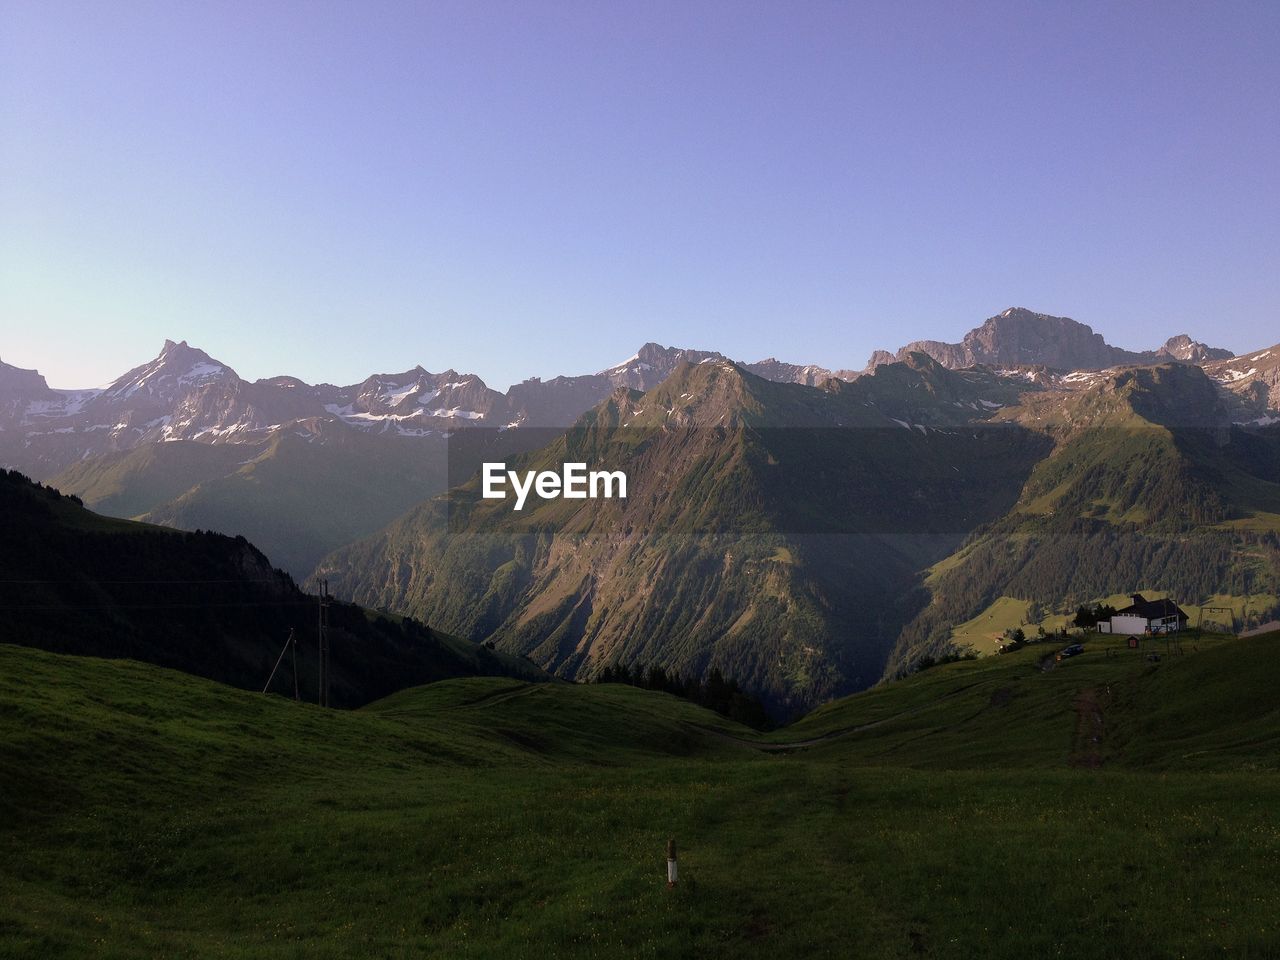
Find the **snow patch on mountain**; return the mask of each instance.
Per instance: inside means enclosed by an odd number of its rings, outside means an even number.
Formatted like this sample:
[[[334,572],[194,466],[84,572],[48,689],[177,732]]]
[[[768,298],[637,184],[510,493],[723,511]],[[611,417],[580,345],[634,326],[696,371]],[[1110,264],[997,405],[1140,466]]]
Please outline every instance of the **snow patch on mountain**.
[[[1225,369],[1214,375],[1214,379],[1227,383],[1238,381],[1257,374],[1257,367],[1251,367],[1248,371],[1244,371],[1236,369]]]
[[[406,386],[400,387],[393,387],[379,395],[379,399],[392,406],[397,406],[414,395],[421,393],[423,386],[420,382],[415,382]]]
[[[435,417],[474,420],[484,419],[484,415],[477,412],[464,409],[459,407],[449,409],[438,409],[430,412],[430,415]]]

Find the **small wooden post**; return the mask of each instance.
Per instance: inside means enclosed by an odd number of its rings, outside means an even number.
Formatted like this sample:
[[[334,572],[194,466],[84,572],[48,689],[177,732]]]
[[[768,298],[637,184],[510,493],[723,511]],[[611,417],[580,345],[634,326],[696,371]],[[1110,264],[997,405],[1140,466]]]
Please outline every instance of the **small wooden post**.
[[[678,877],[677,850],[675,840],[672,838],[667,840],[667,871],[668,887],[673,888],[677,885]]]

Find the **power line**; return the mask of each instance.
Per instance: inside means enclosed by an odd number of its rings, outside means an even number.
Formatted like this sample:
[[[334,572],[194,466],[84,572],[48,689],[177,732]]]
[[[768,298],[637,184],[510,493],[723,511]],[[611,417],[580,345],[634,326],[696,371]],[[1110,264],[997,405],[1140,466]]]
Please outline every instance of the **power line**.
[[[89,578],[75,579],[0,579],[0,584],[20,584],[24,585],[55,584],[98,584],[121,585],[133,584],[146,585],[177,585],[190,584],[194,585],[231,583],[244,584],[273,583],[280,584],[284,582],[279,578],[247,579],[243,578],[211,579],[124,580],[109,580]]]
[[[253,601],[222,603],[144,604],[129,604],[115,603],[108,600],[94,604],[70,604],[4,605],[4,611],[25,610],[162,610],[271,607],[296,607],[309,606],[312,601],[308,599],[299,601]]]
[[[291,627],[286,643],[273,667],[264,687],[262,692],[265,694],[270,687],[275,675],[284,659],[286,654],[292,646],[295,650],[294,668],[295,676],[295,701],[297,697],[296,656],[296,643],[294,630]]]

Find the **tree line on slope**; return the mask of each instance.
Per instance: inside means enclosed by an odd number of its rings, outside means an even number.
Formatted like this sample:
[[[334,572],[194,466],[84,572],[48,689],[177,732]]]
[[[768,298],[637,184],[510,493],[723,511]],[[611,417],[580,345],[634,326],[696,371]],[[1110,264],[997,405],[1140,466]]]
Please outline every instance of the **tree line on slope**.
[[[704,679],[687,678],[675,673],[668,673],[660,666],[639,664],[632,666],[619,664],[607,666],[591,681],[597,683],[620,683],[644,689],[664,692],[683,698],[742,724],[763,730],[772,726],[772,721],[763,704],[743,691],[736,681],[725,678],[718,668],[712,668]]]

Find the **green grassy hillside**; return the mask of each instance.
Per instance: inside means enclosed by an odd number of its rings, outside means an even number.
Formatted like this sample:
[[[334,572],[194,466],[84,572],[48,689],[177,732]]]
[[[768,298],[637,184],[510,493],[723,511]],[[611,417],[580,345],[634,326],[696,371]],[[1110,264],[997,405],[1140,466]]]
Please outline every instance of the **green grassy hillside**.
[[[847,957],[1044,958],[1273,957],[1280,949],[1276,758],[1280,725],[1269,683],[1280,664],[1280,637],[1245,641],[1208,640],[1157,663],[1089,640],[1085,655],[1042,671],[1043,648],[941,667],[827,706],[793,727],[762,737],[668,696],[628,688],[464,679],[403,692],[355,712],[339,712],[243,692],[138,663],[65,657],[0,644],[0,957],[402,958],[419,957]],[[680,843],[682,885],[666,889],[663,854],[668,835]]]
[[[1172,644],[1146,638],[1138,651],[1127,649],[1126,638],[1088,634],[1083,655],[1057,662],[1054,657],[1064,643],[1035,643],[1009,654],[941,666],[822,707],[769,739],[782,743],[822,739],[810,748],[864,764],[900,763],[928,767],[1021,766],[1058,767],[1067,764],[1115,769],[1181,768],[1225,771],[1280,770],[1280,706],[1272,690],[1272,678],[1280,667],[1280,636],[1241,640],[1209,635]],[[1195,740],[1195,755],[1183,749],[1184,738]]]

